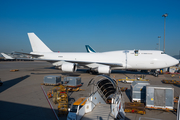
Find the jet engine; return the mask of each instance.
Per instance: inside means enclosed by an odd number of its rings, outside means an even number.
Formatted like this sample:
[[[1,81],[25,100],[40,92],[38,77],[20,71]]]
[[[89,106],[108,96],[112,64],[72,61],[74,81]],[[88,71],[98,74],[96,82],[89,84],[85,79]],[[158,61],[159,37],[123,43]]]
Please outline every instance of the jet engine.
[[[111,71],[110,66],[106,66],[102,65],[104,66],[99,66],[97,69],[98,73],[102,73],[107,74],[111,73]]]
[[[61,65],[61,67],[62,71],[69,72],[75,72],[77,69],[77,65],[74,63],[65,63]]]

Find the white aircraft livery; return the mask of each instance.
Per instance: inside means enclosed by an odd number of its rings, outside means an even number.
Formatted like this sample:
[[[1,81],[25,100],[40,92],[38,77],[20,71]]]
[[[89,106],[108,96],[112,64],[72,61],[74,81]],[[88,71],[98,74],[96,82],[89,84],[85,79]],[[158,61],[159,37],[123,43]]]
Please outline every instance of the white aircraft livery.
[[[114,51],[97,53],[95,52],[86,53],[86,52],[82,53],[78,52],[79,53],[59,52],[54,52],[47,47],[34,33],[28,33],[28,35],[31,45],[33,51],[32,53],[26,55],[32,55],[35,61],[36,60],[44,60],[50,62],[55,66],[58,66],[63,71],[70,72],[74,72],[77,70],[77,66],[82,66],[90,68],[91,71],[94,71],[100,73],[107,74],[111,73],[111,70],[116,69],[130,69],[149,70],[153,69],[166,68],[175,65],[179,63],[179,61],[161,51],[153,50],[126,50]]]

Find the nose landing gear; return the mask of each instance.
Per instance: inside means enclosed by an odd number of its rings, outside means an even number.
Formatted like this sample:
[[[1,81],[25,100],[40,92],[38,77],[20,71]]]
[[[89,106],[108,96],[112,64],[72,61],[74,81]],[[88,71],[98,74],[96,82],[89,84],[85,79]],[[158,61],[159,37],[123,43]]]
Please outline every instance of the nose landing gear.
[[[154,72],[154,76],[157,77],[158,77],[159,74],[156,72]]]

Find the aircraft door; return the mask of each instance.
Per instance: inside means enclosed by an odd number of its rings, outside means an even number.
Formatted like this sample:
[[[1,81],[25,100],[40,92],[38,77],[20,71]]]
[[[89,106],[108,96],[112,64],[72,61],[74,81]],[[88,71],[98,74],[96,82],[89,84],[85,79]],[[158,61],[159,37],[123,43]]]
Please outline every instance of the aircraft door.
[[[127,50],[123,51],[124,54],[125,52],[125,69],[127,69],[128,59],[128,55],[126,55],[130,52]]]

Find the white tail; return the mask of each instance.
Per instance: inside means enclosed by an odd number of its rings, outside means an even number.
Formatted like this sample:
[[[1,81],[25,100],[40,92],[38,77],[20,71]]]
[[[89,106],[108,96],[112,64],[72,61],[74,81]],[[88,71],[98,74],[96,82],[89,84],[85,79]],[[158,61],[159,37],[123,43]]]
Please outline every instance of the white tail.
[[[46,52],[52,52],[38,37],[33,33],[28,33],[28,35],[31,45],[33,52],[37,53]]]

